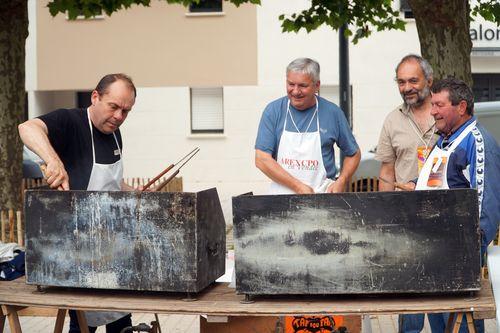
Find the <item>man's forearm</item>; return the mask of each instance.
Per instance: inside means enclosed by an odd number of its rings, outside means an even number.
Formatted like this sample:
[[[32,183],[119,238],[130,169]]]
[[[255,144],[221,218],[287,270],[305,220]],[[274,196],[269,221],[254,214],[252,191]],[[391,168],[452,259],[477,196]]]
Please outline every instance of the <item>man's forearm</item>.
[[[49,141],[47,128],[41,120],[37,119],[32,119],[23,123],[18,126],[19,134],[23,142],[27,147],[38,155],[46,164],[44,175],[48,183],[51,188],[56,188],[60,190],[69,190],[69,178],[64,165]]]
[[[18,126],[19,134],[22,141],[28,148],[36,154],[46,163],[52,160],[60,161],[59,157],[51,145],[48,136],[47,130],[44,123],[37,119],[34,119],[26,121]]]
[[[344,159],[341,172],[339,176],[339,178],[346,180],[350,179],[355,172],[359,164],[361,156],[359,149],[358,150],[354,155],[344,157]]]
[[[379,179],[382,178],[385,180],[379,180],[379,191],[394,191],[395,189],[394,185],[395,179],[395,167],[393,162],[382,162],[379,175]]]
[[[273,181],[289,188],[293,191],[297,193],[314,193],[313,189],[292,176],[275,161],[270,154],[264,152],[256,149],[255,163],[257,167],[267,176]]]
[[[361,155],[359,149],[354,155],[345,157],[344,160],[341,172],[339,176],[336,181],[331,184],[327,189],[327,193],[337,193],[344,192],[346,189],[349,181],[356,170],[358,166],[360,161]]]

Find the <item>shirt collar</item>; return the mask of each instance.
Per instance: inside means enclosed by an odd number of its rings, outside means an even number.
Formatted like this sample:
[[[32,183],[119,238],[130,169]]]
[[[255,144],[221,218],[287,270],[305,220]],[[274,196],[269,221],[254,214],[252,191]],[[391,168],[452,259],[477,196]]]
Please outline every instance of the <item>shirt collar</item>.
[[[411,115],[410,114],[410,108],[406,103],[402,103],[399,109],[400,113],[401,112],[407,116]]]
[[[402,113],[407,117],[416,125],[416,123],[412,114],[411,115],[411,110],[409,106],[405,103],[404,103],[400,105],[399,110]],[[433,131],[433,134],[440,134],[435,131],[435,122],[432,117],[429,118],[432,120],[428,122],[428,129],[424,132],[427,133],[430,131]]]
[[[438,133],[440,136],[440,143],[442,147],[446,147],[447,146],[447,142],[451,142],[455,140],[461,133],[469,125],[474,121],[476,121],[476,117],[472,116],[471,118],[464,123],[448,137],[447,137],[442,133]]]

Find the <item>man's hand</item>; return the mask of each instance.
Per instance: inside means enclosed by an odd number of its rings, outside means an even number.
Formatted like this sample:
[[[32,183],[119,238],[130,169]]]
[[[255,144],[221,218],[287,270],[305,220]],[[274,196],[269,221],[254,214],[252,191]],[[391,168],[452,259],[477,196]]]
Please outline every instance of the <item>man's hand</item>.
[[[42,171],[50,188],[61,190],[69,190],[69,177],[64,167],[63,163],[59,160],[52,160],[48,162],[46,166],[41,166]]]
[[[416,187],[416,184],[413,182],[409,182],[405,184],[400,184],[400,186],[401,186],[403,190],[408,191],[414,191]]]
[[[309,186],[305,184],[301,183],[301,185],[295,189],[294,189],[297,194],[313,194],[315,193],[313,189]]]
[[[255,158],[255,165],[267,176],[272,180],[277,183],[287,187],[293,191],[298,194],[313,194],[314,192],[313,188],[303,183],[298,179],[291,175],[285,170],[273,159],[272,155],[266,152],[256,149]]]
[[[343,177],[339,177],[339,178],[327,187],[326,193],[339,193],[344,192],[346,187],[347,181],[348,180]]]

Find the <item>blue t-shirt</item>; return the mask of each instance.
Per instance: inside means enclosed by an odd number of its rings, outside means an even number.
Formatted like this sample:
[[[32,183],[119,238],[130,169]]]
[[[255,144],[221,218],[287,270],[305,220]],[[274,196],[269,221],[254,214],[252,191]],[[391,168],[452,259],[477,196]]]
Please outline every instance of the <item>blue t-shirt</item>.
[[[478,122],[472,130],[459,144],[449,158],[447,169],[447,180],[449,188],[476,188],[478,191],[480,215],[480,228],[484,232],[483,247],[489,244],[496,234],[500,217],[500,152],[498,144],[493,136],[488,132]],[[454,141],[476,118],[472,117],[445,141],[442,135],[436,145],[442,149],[444,149]]]
[[[318,96],[318,113],[320,129],[321,146],[323,161],[327,174],[327,178],[334,178],[336,174],[334,147],[335,142],[343,153],[348,156],[353,156],[359,149],[351,130],[343,113],[339,107],[323,98]],[[264,111],[260,121],[255,148],[270,154],[276,159],[278,149],[287,111],[288,98],[286,96],[269,103]],[[311,122],[308,132],[313,132],[317,131],[317,124],[316,117],[311,121],[316,107],[314,106],[301,112],[290,105],[290,111],[294,121],[300,131],[303,133]],[[287,131],[297,132],[289,115],[287,118]]]

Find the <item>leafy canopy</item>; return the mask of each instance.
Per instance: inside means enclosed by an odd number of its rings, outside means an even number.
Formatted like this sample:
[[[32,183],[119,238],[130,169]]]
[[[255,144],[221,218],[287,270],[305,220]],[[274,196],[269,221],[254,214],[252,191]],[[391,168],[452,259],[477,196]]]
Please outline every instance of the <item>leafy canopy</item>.
[[[283,14],[279,18],[282,22],[282,32],[299,32],[302,28],[309,32],[325,24],[336,30],[346,24],[345,36],[353,36],[352,42],[356,44],[359,39],[368,37],[374,29],[378,31],[387,30],[405,30],[405,21],[401,19],[399,11],[392,7],[393,0],[311,0],[309,8],[298,13],[294,13],[287,17]],[[76,19],[80,14],[87,18],[105,13],[110,16],[117,11],[129,8],[134,4],[149,7],[151,0],[51,0],[48,5],[51,15],[55,16],[59,13],[67,13],[69,19]],[[500,2],[496,0],[476,0],[477,5],[471,11],[472,16],[479,15],[490,21],[495,22],[500,26]],[[204,0],[162,0],[172,4],[181,4],[187,7],[191,4],[198,4]],[[226,0],[238,6],[244,3],[260,4],[261,0]]]
[[[497,0],[477,0],[477,5],[473,8],[471,12],[472,16],[477,16],[478,14],[488,21],[494,22],[498,25],[500,25],[500,2]]]
[[[67,13],[69,19],[73,20],[82,15],[86,18],[90,18],[97,15],[101,15],[104,11],[106,15],[110,16],[117,11],[130,8],[133,4],[149,7],[152,0],[51,0],[48,5],[49,10],[52,16],[55,16],[59,13]],[[191,4],[198,4],[204,0],[163,0],[170,4],[181,4],[187,7]],[[260,4],[260,0],[229,0],[237,6],[247,2],[255,4]]]
[[[346,36],[353,36],[353,42],[356,43],[361,38],[368,37],[374,27],[378,31],[396,29],[405,30],[405,22],[399,18],[399,11],[392,9],[392,0],[312,0],[310,8],[298,13],[293,14],[288,18],[281,14],[282,25],[283,31],[290,32],[298,32],[303,28],[308,32],[316,29],[321,25],[325,24],[337,30],[344,25],[348,25],[345,31]]]

